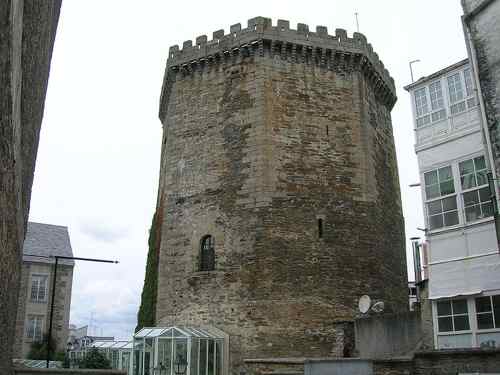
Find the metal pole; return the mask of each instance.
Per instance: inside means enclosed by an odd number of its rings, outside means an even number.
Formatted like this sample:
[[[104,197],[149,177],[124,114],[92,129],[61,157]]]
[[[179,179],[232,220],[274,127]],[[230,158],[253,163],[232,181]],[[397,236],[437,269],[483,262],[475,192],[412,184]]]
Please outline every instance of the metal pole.
[[[416,59],[417,60],[413,60],[409,62],[409,66],[411,75],[411,79],[412,83],[414,82],[414,78],[413,74],[412,65],[413,63],[420,62],[420,60]]]
[[[55,292],[57,272],[58,261],[59,259],[78,260],[96,262],[109,263],[113,263],[118,264],[118,261],[105,260],[92,258],[71,257],[65,256],[42,256],[45,258],[55,258],[54,271],[54,276],[52,284],[52,296],[50,312],[49,329],[47,336],[47,349],[46,353],[47,355],[46,364],[46,368],[49,368],[50,350],[50,343],[52,339],[53,316],[54,308]]]
[[[359,34],[359,25],[358,16],[358,12],[355,12],[355,17],[356,21],[357,31]]]
[[[47,370],[49,368],[50,354],[50,346],[52,338],[53,315],[54,308],[55,294],[56,285],[57,271],[58,261],[59,257],[55,256],[54,272],[53,283],[52,281],[51,305],[50,312],[49,325],[49,329],[47,337],[47,351],[46,366]]]

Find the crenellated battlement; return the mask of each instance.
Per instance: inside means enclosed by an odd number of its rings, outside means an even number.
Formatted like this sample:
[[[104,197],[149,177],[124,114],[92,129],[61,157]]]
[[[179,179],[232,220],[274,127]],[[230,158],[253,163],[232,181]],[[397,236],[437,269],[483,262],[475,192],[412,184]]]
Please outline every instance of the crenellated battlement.
[[[328,34],[328,29],[324,26],[317,26],[315,32],[309,30],[309,25],[299,23],[296,30],[290,29],[290,22],[286,20],[278,20],[276,26],[272,25],[271,19],[263,17],[258,17],[248,20],[247,28],[242,28],[240,23],[230,26],[228,35],[221,29],[213,32],[211,41],[204,35],[197,37],[194,42],[190,40],[184,42],[181,50],[178,45],[170,46],[167,68],[172,70],[183,69],[189,71],[194,66],[221,60],[236,54],[248,55],[257,54],[263,56],[265,50],[284,55],[297,62],[305,61],[308,55],[325,67],[333,67],[345,64],[355,65],[368,72],[378,89],[382,90],[391,108],[396,100],[396,94],[394,81],[371,45],[363,34],[355,32],[350,39],[345,29],[335,29],[335,35]]]

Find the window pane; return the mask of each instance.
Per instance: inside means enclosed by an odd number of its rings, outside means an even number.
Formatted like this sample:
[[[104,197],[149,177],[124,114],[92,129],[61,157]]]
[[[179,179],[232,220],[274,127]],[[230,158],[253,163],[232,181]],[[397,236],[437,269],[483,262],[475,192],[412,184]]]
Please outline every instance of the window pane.
[[[465,206],[475,205],[479,203],[479,198],[477,190],[475,190],[473,191],[464,193],[463,195],[464,203]]]
[[[474,165],[473,160],[469,160],[459,163],[459,165],[460,175],[464,175],[466,174],[473,173],[474,171]]]
[[[482,156],[474,159],[474,163],[475,165],[476,171],[484,169],[486,169],[486,167],[485,160],[483,156]]]
[[[460,102],[455,104],[450,107],[450,111],[452,115],[455,114],[462,112],[466,110],[466,107],[465,102]]]
[[[458,212],[456,211],[451,211],[444,214],[444,225],[447,226],[457,225],[459,222],[458,216]]]
[[[440,168],[438,171],[439,175],[439,179],[441,182],[446,180],[453,179],[453,176],[452,171],[450,166],[446,166],[448,167]]]
[[[442,212],[442,209],[441,200],[437,200],[437,201],[430,202],[427,204],[428,208],[428,214],[431,215],[437,214]]]
[[[476,311],[479,313],[483,312],[487,312],[491,311],[491,306],[490,297],[488,296],[486,297],[479,297],[475,299]]]
[[[476,186],[476,180],[474,172],[469,174],[463,175],[461,178],[461,184],[463,189],[468,189],[472,188]]]
[[[207,339],[202,339],[204,340],[200,340],[200,355],[199,360],[200,366],[199,371],[199,375],[206,375],[207,355]]]
[[[468,311],[467,306],[467,302],[465,299],[462,299],[458,300],[453,300],[452,303],[453,310],[453,314],[467,314]]]
[[[477,183],[478,186],[489,184],[488,183],[487,171],[485,170],[481,171],[476,173]]]
[[[470,206],[465,208],[466,220],[469,221],[473,221],[478,219],[481,218],[481,210],[479,205],[474,205],[476,206]]]
[[[440,80],[436,82],[432,83],[429,87],[430,96],[431,100],[431,106],[432,110],[436,110],[443,107],[443,102],[441,86]]]
[[[495,318],[495,326],[496,328],[500,328],[500,295],[498,295],[492,297],[493,301],[493,306]]]
[[[428,109],[427,102],[425,87],[415,91],[415,105],[416,109],[417,117],[419,117],[427,113],[428,113]]]
[[[478,329],[489,329],[494,328],[493,321],[493,317],[491,313],[483,313],[477,315],[477,319]]]
[[[452,76],[448,77],[448,87],[450,96],[450,100],[452,104],[463,99],[464,98],[462,86],[459,73],[457,73]]]
[[[443,217],[440,213],[439,215],[430,216],[429,219],[430,230],[431,229],[435,229],[442,228],[443,226]]]
[[[441,195],[446,195],[454,193],[454,185],[453,180],[447,180],[449,181],[441,182],[440,185]]]
[[[32,279],[31,296],[31,300],[35,300],[36,301],[38,297],[38,280],[34,279],[33,281]]]
[[[426,186],[436,184],[438,183],[437,172],[438,171],[432,171],[424,174],[425,184]]]
[[[489,203],[485,203],[481,204],[482,216],[484,217],[488,217],[493,216],[493,205],[490,201]]]
[[[470,329],[468,315],[461,315],[459,316],[454,316],[454,330],[457,331],[468,330]]]
[[[481,203],[482,202],[487,202],[491,201],[490,195],[491,196],[489,188],[489,186],[484,188],[479,189],[479,194]]]
[[[208,375],[214,375],[215,365],[215,344],[214,340],[209,340],[208,357]]]
[[[438,318],[438,326],[439,332],[449,332],[453,331],[452,318],[453,317],[442,317]]]
[[[165,368],[163,374],[164,375],[170,375],[171,373],[172,359],[172,339],[159,339],[159,353],[162,353],[159,357],[159,363],[161,363]]]
[[[426,195],[427,199],[430,199],[435,198],[440,196],[439,186],[440,185],[437,184],[433,185],[426,187]]]
[[[437,302],[437,312],[438,316],[449,315],[453,314],[452,313],[450,301],[439,301],[441,302]]]
[[[443,109],[436,112],[432,113],[432,120],[433,122],[441,120],[445,118],[446,116],[446,111]]]
[[[198,375],[198,365],[199,339],[195,338],[192,339],[191,348],[191,361],[190,366],[191,364],[190,373],[192,375]]]
[[[443,207],[443,211],[457,210],[456,198],[457,197],[453,196],[451,197],[450,197],[442,199]]]
[[[471,70],[469,69],[465,69],[464,72],[464,78],[466,89],[467,96],[471,96],[473,93],[473,85],[472,81]]]
[[[218,340],[217,342],[216,340],[216,375],[222,375],[222,342]]]

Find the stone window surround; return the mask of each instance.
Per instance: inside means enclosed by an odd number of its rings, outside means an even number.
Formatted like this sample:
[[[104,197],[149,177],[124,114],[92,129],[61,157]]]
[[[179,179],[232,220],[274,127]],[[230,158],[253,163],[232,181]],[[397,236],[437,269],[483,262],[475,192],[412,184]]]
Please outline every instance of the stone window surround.
[[[49,274],[45,273],[34,273],[30,275],[29,294],[29,301],[35,303],[46,303],[48,300],[48,288]],[[42,279],[44,280],[43,293],[43,298],[40,298],[41,285],[40,280]],[[33,289],[35,280],[37,283],[36,287],[37,291],[36,294],[36,298],[33,298]]]
[[[26,338],[30,339],[34,341],[37,341],[37,339],[42,339],[43,335],[45,316],[41,314],[30,314],[27,316],[26,323]],[[30,327],[32,321],[34,325],[33,330],[33,334],[29,334],[32,332],[30,332],[31,328]],[[39,335],[37,335],[37,330],[39,330]]]

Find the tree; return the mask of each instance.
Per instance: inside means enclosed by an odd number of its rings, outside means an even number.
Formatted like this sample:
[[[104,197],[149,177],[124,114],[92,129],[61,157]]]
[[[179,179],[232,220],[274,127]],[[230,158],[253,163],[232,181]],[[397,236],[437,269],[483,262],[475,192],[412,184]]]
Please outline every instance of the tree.
[[[111,369],[110,361],[106,358],[104,354],[100,353],[96,348],[92,348],[79,363],[77,367],[84,369]]]

